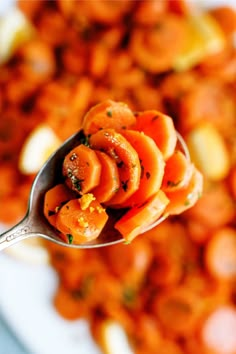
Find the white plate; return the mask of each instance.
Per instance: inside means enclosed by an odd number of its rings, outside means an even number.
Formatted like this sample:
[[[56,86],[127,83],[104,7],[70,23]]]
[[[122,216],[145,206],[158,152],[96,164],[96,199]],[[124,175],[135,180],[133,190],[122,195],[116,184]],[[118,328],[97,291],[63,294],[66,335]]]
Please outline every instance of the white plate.
[[[90,335],[88,325],[85,321],[67,321],[63,319],[57,314],[52,305],[52,298],[57,286],[57,278],[54,272],[49,266],[37,265],[30,265],[12,258],[2,252],[0,255],[0,311],[12,329],[25,346],[31,353],[38,354],[50,354],[54,353],[61,354],[100,354]]]
[[[8,256],[2,252],[0,255],[0,311],[10,326],[25,346],[31,353],[38,354],[50,354],[54,353],[61,354],[99,354],[101,353],[94,343],[89,332],[88,325],[85,321],[76,321],[72,322],[66,321],[59,316],[54,309],[52,303],[52,298],[57,286],[57,278],[53,270],[48,266],[44,266],[30,265],[16,260]],[[229,4],[235,7],[235,0],[209,0],[201,3],[206,3],[211,6],[222,4]],[[0,15],[10,7],[15,0],[0,1]]]

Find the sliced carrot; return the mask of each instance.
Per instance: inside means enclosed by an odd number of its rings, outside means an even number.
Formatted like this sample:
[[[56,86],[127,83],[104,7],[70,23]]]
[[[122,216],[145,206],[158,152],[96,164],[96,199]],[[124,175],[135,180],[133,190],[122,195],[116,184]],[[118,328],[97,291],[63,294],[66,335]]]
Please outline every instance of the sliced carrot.
[[[56,227],[56,220],[58,212],[63,205],[70,200],[76,198],[72,191],[63,184],[59,184],[48,190],[45,194],[44,203],[44,215],[49,222],[52,226]]]
[[[154,302],[153,307],[153,312],[157,315],[160,322],[165,330],[170,334],[179,335],[183,335],[188,336],[196,327],[198,323],[199,317],[201,314],[202,298],[195,293],[187,287],[181,286],[182,287],[177,287],[164,291],[158,296]]]
[[[63,234],[65,240],[69,243],[81,244],[87,242],[91,241],[97,238],[101,232],[108,218],[105,210],[95,198],[91,193],[83,195],[80,199],[71,200],[67,203],[59,210],[56,222],[56,226],[59,231]]]
[[[156,74],[170,70],[171,70],[176,56],[180,53],[185,43],[187,35],[186,34],[186,25],[184,19],[177,15],[169,13],[167,13],[156,21],[156,25],[148,26],[136,26],[132,29],[131,36],[129,43],[129,51],[132,57],[137,63],[142,68],[149,73]]]
[[[112,128],[118,130],[124,129],[128,128],[132,126],[136,123],[136,119],[133,113],[130,109],[125,103],[121,102],[115,102],[111,100],[106,100],[102,102],[91,108],[85,116],[83,121],[82,128],[84,131],[85,135],[93,134],[102,129]]]
[[[177,136],[173,122],[173,120],[168,116],[158,111],[154,110],[148,110],[141,113],[137,116],[137,122],[135,126],[135,129],[142,131],[153,139],[162,153],[165,160],[169,158],[174,152],[176,146],[177,140]]]
[[[158,219],[163,213],[166,207],[169,202],[169,200],[166,196],[163,191],[159,190],[157,193],[146,202],[143,205],[137,206],[131,209],[122,217],[116,223],[114,227],[121,233],[124,238],[126,242],[131,242],[135,237],[144,232],[145,228]]]
[[[95,151],[98,158],[101,164],[102,169],[101,170],[101,177],[100,179],[101,183],[96,187],[92,190],[92,192],[96,198],[100,203],[104,203],[110,200],[116,193],[119,188],[120,185],[118,169],[116,164],[114,160],[109,156],[103,152],[99,151]]]
[[[196,220],[200,224],[204,226],[206,230],[216,229],[221,227],[227,224],[234,222],[236,215],[236,211],[233,198],[224,182],[220,182],[216,183],[212,183],[205,187],[203,195],[195,206],[187,211],[186,216],[191,220]]]
[[[74,295],[74,292],[69,292],[67,288],[63,285],[61,284],[58,288],[54,298],[54,305],[59,314],[63,317],[68,320],[74,320],[80,318],[84,318],[88,316],[89,314],[89,308],[88,304],[85,300],[80,297]]]
[[[195,168],[194,169],[193,174],[188,185],[178,190],[170,192],[166,192],[166,195],[170,202],[165,211],[167,214],[172,215],[177,215],[192,207],[197,201],[201,195],[202,194],[203,184],[203,177],[201,173]]]
[[[141,168],[138,154],[132,146],[122,135],[118,133],[113,129],[105,129],[98,132],[90,136],[90,146],[94,149],[103,151],[109,155],[116,163],[118,167],[120,183],[120,187],[114,197],[110,200],[109,200],[108,206],[117,205],[123,203],[138,189],[139,185],[141,172]]]
[[[188,184],[193,172],[193,166],[190,162],[181,151],[177,150],[176,150],[172,156],[166,161],[165,171],[163,179],[162,188],[165,191],[172,191],[177,190]]]
[[[97,156],[95,152],[91,149],[85,145],[81,144],[70,151],[66,156],[63,163],[63,174],[66,178],[66,184],[73,190],[81,194],[87,193],[98,185],[100,181],[101,169],[101,165]]]
[[[137,152],[140,160],[141,168],[141,174],[139,187],[137,191],[122,205],[125,206],[132,206],[143,203],[147,200],[153,195],[157,193],[161,186],[164,173],[165,162],[164,161],[163,156],[153,139],[148,136],[142,132],[131,130],[125,130],[122,134],[129,142]]]
[[[229,227],[224,227],[214,232],[209,241],[205,249],[205,261],[207,268],[212,275],[220,279],[225,280],[235,279],[236,275],[236,232],[233,228]]]

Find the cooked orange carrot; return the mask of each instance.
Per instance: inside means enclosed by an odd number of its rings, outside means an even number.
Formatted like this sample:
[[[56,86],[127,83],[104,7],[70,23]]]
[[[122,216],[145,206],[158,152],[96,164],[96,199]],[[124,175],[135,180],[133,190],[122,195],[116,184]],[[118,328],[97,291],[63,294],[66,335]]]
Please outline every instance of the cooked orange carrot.
[[[92,148],[97,150],[101,150],[107,153],[116,163],[118,167],[120,183],[120,187],[114,197],[109,201],[108,205],[110,206],[120,204],[124,202],[138,189],[139,185],[141,172],[141,168],[138,154],[132,146],[122,135],[118,133],[113,129],[105,129],[99,131],[91,136],[89,141]]]
[[[163,179],[162,188],[165,191],[172,191],[177,190],[187,185],[190,179],[193,172],[193,165],[190,163],[182,152],[178,150],[176,150],[172,156],[166,161],[165,171]]]
[[[186,39],[186,27],[184,19],[174,14],[167,13],[165,17],[159,18],[155,25],[149,26],[137,26],[132,29],[129,50],[130,48],[131,55],[138,64],[141,67],[154,74],[157,73],[165,72],[171,69],[175,58],[181,51]]]
[[[95,152],[91,149],[85,145],[81,144],[70,151],[66,156],[63,163],[63,174],[66,178],[66,184],[73,190],[81,194],[87,193],[98,185],[100,181],[101,169],[101,165],[97,156]]]
[[[134,15],[134,21],[138,23],[144,25],[155,25],[159,19],[160,19],[164,16],[168,6],[167,1],[163,1],[149,0],[151,1],[147,1],[141,2],[137,8],[137,10]]]
[[[153,139],[162,153],[165,160],[169,158],[173,153],[175,149],[177,141],[177,137],[173,122],[173,120],[168,116],[158,111],[154,110],[148,110],[141,113],[137,116],[137,122],[135,126],[135,129],[142,131]]]
[[[147,200],[159,190],[162,183],[164,172],[165,163],[162,154],[155,143],[154,140],[142,132],[131,130],[125,130],[122,135],[126,138],[136,151],[138,154],[141,166],[141,174],[139,188],[122,206],[132,206],[143,203]]]
[[[210,14],[213,15],[213,16],[220,25],[221,28],[227,36],[233,36],[236,30],[236,10],[229,6],[220,6],[218,7],[210,10]]]
[[[222,183],[214,183],[207,186],[206,187],[202,196],[199,201],[195,204],[194,208],[189,209],[186,214],[187,217],[196,221],[204,226],[205,226],[206,230],[210,230],[218,228],[230,223],[234,221],[236,216],[236,212],[233,198],[230,194],[226,185]]]
[[[76,198],[75,194],[68,188],[63,184],[58,184],[46,192],[44,200],[44,214],[50,224],[56,227],[56,220],[58,212],[63,205],[70,200]]]
[[[85,135],[93,134],[102,129],[112,128],[118,130],[126,129],[134,125],[136,121],[134,114],[126,104],[121,102],[115,102],[111,100],[106,100],[103,102],[98,104],[90,109],[84,118],[82,125]]]
[[[68,320],[74,320],[80,318],[86,318],[89,313],[89,307],[86,301],[80,297],[78,295],[75,291],[73,292],[74,291],[69,292],[67,288],[63,285],[60,285],[56,294],[55,295],[53,302],[55,307],[60,315]]]
[[[101,171],[100,184],[92,190],[92,192],[96,198],[100,203],[104,203],[110,200],[116,193],[119,188],[120,185],[118,169],[116,164],[114,160],[109,156],[103,152],[99,150],[95,151],[98,158],[101,164]]]
[[[80,199],[75,199],[68,202],[59,210],[56,221],[56,227],[63,235],[65,240],[69,243],[81,244],[89,241],[93,240],[98,237],[102,230],[108,218],[105,210],[95,198],[91,193],[83,195]]]
[[[165,211],[167,214],[172,215],[177,215],[192,207],[197,201],[200,197],[202,193],[203,185],[203,177],[201,173],[195,168],[194,169],[193,174],[188,185],[178,190],[170,192],[170,191],[166,192],[167,199],[168,197],[170,201]]]
[[[147,270],[149,269],[150,263],[152,259],[153,250],[151,246],[142,238],[138,238],[128,247],[122,243],[104,248],[103,254],[109,269],[117,277],[121,279],[123,284],[129,284],[129,286],[134,286],[136,287],[141,285],[146,275]],[[142,262],[138,261],[142,258]],[[122,262],[119,261],[122,259]]]
[[[236,275],[236,232],[233,228],[229,227],[223,227],[213,233],[206,247],[205,252],[205,260],[206,266],[210,273],[214,276],[220,279],[225,280],[231,280],[235,279]]]
[[[233,197],[236,199],[236,166],[234,166],[231,171],[229,175],[229,187]]]
[[[162,335],[159,323],[155,316],[147,314],[144,312],[138,312],[136,317],[135,315],[135,321],[134,332],[131,337],[132,339],[132,343],[135,343],[135,354],[150,353],[159,353],[162,346]],[[168,354],[180,354],[175,352],[173,352],[168,350]],[[137,332],[137,328],[139,329]],[[166,342],[165,347],[166,349]]]
[[[195,329],[198,322],[201,307],[201,303],[202,301],[201,297],[188,288],[184,286],[180,286],[162,292],[162,294],[158,296],[154,302],[153,307],[153,311],[158,317],[161,323],[164,328],[169,334],[176,335],[187,335]]]
[[[163,213],[165,209],[169,202],[169,200],[166,196],[163,191],[159,190],[158,192],[142,205],[134,207],[125,213],[116,223],[114,227],[121,233],[124,238],[126,242],[130,242],[137,236],[148,226],[153,222],[157,220]]]

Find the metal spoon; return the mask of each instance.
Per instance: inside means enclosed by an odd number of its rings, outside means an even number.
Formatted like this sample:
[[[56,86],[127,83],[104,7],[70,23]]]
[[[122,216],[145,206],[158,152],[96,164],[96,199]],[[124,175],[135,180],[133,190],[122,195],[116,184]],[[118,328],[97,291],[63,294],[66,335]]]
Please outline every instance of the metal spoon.
[[[0,250],[2,250],[21,240],[31,237],[38,236],[64,246],[83,249],[100,247],[109,245],[113,245],[124,241],[123,237],[117,230],[112,227],[115,221],[114,215],[110,217],[107,224],[102,231],[98,238],[94,241],[83,244],[69,244],[62,240],[55,230],[47,221],[43,213],[43,208],[44,196],[47,190],[59,183],[62,182],[62,175],[61,171],[62,163],[66,154],[81,142],[83,136],[83,132],[79,131],[62,144],[60,148],[51,156],[38,173],[33,183],[29,199],[28,210],[25,217],[15,226],[1,235],[0,236]],[[189,153],[183,138],[178,133],[178,143],[189,160]],[[168,215],[164,215],[141,232],[146,232],[165,220]]]

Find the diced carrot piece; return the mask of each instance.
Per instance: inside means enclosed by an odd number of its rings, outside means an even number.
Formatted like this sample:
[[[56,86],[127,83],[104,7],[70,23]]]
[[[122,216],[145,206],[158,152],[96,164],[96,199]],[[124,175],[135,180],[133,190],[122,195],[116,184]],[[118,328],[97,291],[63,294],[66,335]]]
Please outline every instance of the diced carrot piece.
[[[137,121],[135,129],[142,131],[153,139],[162,153],[165,160],[169,158],[174,152],[176,146],[177,140],[177,136],[173,122],[173,120],[168,116],[158,111],[154,110],[148,110],[141,113],[136,117]]]
[[[71,200],[67,203],[59,210],[56,222],[56,228],[63,234],[63,238],[69,243],[81,244],[87,242],[91,241],[97,238],[101,232],[105,224],[108,219],[108,216],[105,210],[95,198],[91,193],[83,195],[80,199]]]
[[[100,181],[101,169],[101,165],[99,160],[95,152],[91,149],[85,145],[81,144],[70,151],[66,156],[63,163],[63,174],[66,178],[66,184],[73,190],[80,194],[87,193],[98,185]]]
[[[182,152],[178,150],[176,150],[172,156],[166,161],[165,171],[163,179],[162,188],[165,191],[172,191],[177,190],[187,185],[188,184],[193,172],[193,165],[190,163]]]
[[[224,227],[214,232],[209,241],[205,249],[205,261],[207,268],[212,275],[218,278],[225,280],[235,279],[236,275],[236,232],[233,228],[229,227]]]
[[[136,123],[136,119],[133,113],[130,109],[125,103],[121,102],[115,102],[111,100],[106,100],[102,102],[91,108],[85,116],[83,121],[82,128],[84,131],[85,135],[93,134],[102,129],[112,128],[119,131],[119,130],[128,128],[132,126]]]
[[[141,174],[139,188],[122,206],[132,206],[143,203],[147,200],[153,195],[157,193],[161,186],[164,173],[165,162],[164,161],[163,156],[153,139],[148,136],[142,132],[131,130],[126,130],[122,134],[129,142],[137,152],[140,160],[141,168]]]
[[[177,190],[170,192],[166,192],[166,195],[170,202],[167,207],[165,211],[167,214],[172,215],[177,215],[192,207],[197,201],[200,197],[202,193],[203,185],[203,177],[201,173],[195,168],[194,169],[193,174],[188,185],[178,190]]]
[[[141,172],[141,168],[138,154],[132,146],[122,135],[118,133],[113,129],[105,129],[99,131],[91,136],[89,142],[90,142],[90,146],[94,149],[103,151],[109,155],[116,163],[118,167],[120,183],[120,187],[113,198],[109,200],[108,206],[117,205],[123,203],[138,189],[139,185]]]
[[[45,194],[44,203],[44,215],[49,222],[52,226],[56,227],[56,220],[58,212],[63,205],[70,200],[76,198],[72,191],[63,184],[59,184],[48,190]]]
[[[100,203],[104,203],[110,200],[116,193],[119,188],[120,185],[118,169],[116,164],[114,160],[109,156],[103,152],[101,151],[95,151],[98,158],[101,164],[102,170],[101,168],[101,173],[100,184],[92,190],[92,192],[96,198]]]
[[[158,192],[142,205],[134,207],[125,213],[116,223],[114,227],[121,233],[124,238],[126,242],[131,242],[135,237],[144,232],[146,228],[160,217],[163,213],[166,207],[169,202],[169,200],[163,191],[159,190]]]

